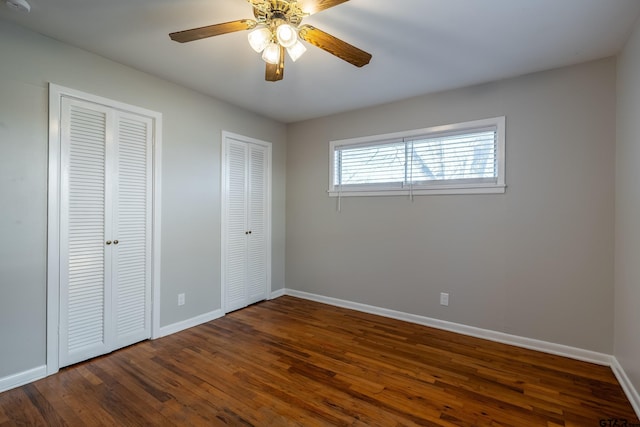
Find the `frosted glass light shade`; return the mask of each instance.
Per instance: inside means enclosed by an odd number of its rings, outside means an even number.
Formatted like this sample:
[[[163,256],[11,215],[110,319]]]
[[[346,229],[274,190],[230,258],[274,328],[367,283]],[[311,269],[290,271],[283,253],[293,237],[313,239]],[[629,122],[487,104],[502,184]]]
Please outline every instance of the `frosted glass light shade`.
[[[280,59],[280,46],[275,43],[269,43],[263,52],[262,59],[266,62],[272,64],[278,64]]]
[[[278,41],[283,47],[287,48],[292,46],[298,41],[297,34],[295,30],[291,25],[287,24],[282,24],[277,27],[276,32],[276,36]]]
[[[250,45],[255,51],[259,53],[263,51],[271,41],[271,31],[267,28],[258,28],[248,34],[248,40]]]
[[[306,51],[307,50],[305,46],[299,41],[298,41],[292,46],[287,48],[287,51],[290,57],[294,62],[302,56]]]

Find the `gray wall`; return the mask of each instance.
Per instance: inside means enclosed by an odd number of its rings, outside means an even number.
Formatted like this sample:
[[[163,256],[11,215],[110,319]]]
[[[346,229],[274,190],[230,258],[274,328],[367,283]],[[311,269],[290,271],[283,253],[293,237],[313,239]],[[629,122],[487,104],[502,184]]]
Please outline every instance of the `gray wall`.
[[[273,216],[272,281],[274,290],[284,287],[284,248],[286,128],[281,124],[56,41],[0,20],[0,321],[0,379],[45,364],[46,296],[46,265],[48,93],[46,85],[50,82],[161,112],[163,117],[162,208],[161,325],[167,326],[220,308],[220,153],[221,131],[225,130],[273,142]],[[178,308],[176,295],[181,292],[186,292],[186,304]]]
[[[611,354],[613,349],[614,156],[615,135],[616,60],[608,59],[474,87],[410,99],[395,103],[290,125],[288,132],[287,175],[286,283],[288,288]],[[418,196],[413,203],[402,197],[343,197],[341,214],[336,211],[336,199],[327,196],[329,140],[386,133],[497,116],[506,115],[507,190],[505,195]],[[439,306],[439,292],[450,292],[450,307]]]
[[[640,20],[636,25],[635,30],[619,58],[618,65],[617,139],[616,152],[616,223],[615,272],[615,343],[614,354],[633,383],[636,390],[640,390],[640,228],[640,38]]]

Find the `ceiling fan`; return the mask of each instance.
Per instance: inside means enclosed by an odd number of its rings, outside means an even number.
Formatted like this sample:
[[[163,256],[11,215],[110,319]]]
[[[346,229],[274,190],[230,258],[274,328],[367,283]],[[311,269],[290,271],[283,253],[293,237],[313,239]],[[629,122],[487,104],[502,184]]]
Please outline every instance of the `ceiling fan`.
[[[318,47],[358,67],[362,67],[370,62],[372,55],[325,32],[310,25],[301,25],[303,18],[346,2],[347,0],[246,0],[252,5],[255,19],[244,19],[181,31],[168,34],[172,40],[183,43],[228,33],[246,30],[254,30],[248,35],[249,43],[256,52],[262,52],[262,57],[266,64],[265,80],[274,82],[283,79],[285,49],[294,62],[307,50],[300,39]]]

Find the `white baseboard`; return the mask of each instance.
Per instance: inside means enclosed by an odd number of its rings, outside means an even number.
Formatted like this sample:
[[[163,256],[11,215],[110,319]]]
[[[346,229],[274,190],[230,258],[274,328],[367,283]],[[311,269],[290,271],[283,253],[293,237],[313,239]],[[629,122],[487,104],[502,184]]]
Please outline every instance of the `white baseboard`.
[[[154,339],[164,337],[183,330],[223,317],[225,314],[223,310],[219,309],[202,315],[166,326],[160,328],[158,334],[152,338]],[[269,295],[268,299],[275,299],[284,295],[285,295],[286,289],[282,288],[273,292]]]
[[[614,373],[631,404],[638,417],[640,418],[640,395],[637,390],[634,386],[616,357],[612,357],[611,367]]]
[[[29,383],[43,378],[47,376],[47,371],[45,365],[2,378],[0,378],[0,393]]]
[[[413,323],[493,341],[579,360],[606,366],[611,366],[612,356],[606,354],[519,336],[509,334],[427,317],[349,301],[294,290],[286,289],[286,295],[297,297],[327,304]]]
[[[186,320],[162,327],[160,328],[159,333],[155,338],[159,338],[176,333],[189,328],[194,327],[207,322],[223,317],[225,312],[221,309],[206,313]]]
[[[286,293],[286,289],[283,289],[285,288],[274,291],[273,291],[268,299],[275,299],[285,295]]]

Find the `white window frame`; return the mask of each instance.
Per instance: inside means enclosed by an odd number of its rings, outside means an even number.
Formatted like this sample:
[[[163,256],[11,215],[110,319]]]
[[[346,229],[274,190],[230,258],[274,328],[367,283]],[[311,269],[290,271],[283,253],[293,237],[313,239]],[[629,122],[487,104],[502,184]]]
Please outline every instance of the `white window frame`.
[[[504,193],[506,188],[505,175],[505,116],[491,118],[419,129],[379,135],[330,141],[329,148],[329,188],[328,192],[330,197],[361,196],[379,196],[400,195],[411,196],[415,195],[454,194],[499,194]],[[400,141],[418,137],[429,138],[467,131],[471,132],[484,130],[496,128],[496,157],[497,175],[496,182],[482,183],[468,183],[451,181],[450,183],[417,184],[409,186],[399,187],[393,187],[383,184],[360,185],[355,188],[349,188],[349,186],[334,185],[335,179],[335,154],[337,150],[343,147],[359,145],[369,145],[387,142],[395,140]]]

